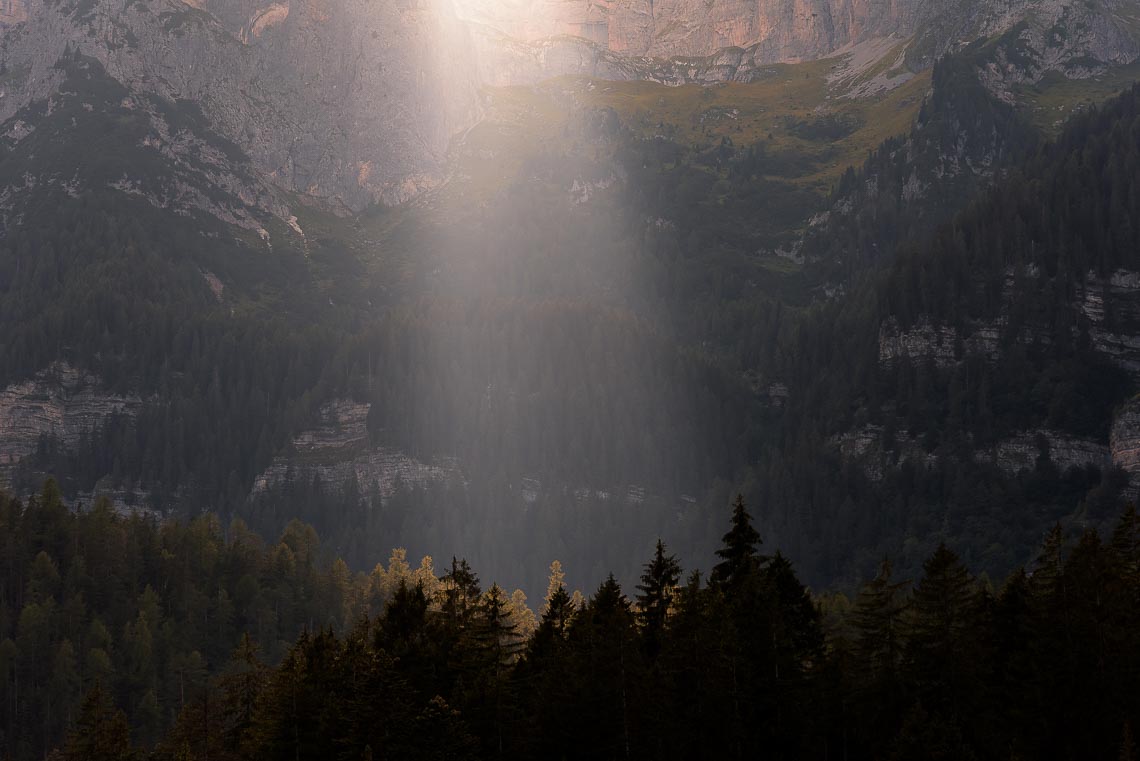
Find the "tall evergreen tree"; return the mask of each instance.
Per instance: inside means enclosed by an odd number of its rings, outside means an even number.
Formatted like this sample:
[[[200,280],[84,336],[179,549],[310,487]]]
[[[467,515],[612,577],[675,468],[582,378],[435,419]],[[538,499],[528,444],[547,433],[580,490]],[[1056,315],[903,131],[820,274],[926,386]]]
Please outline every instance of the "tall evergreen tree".
[[[879,683],[897,684],[902,663],[905,635],[905,616],[909,606],[906,581],[894,582],[892,564],[888,559],[884,559],[876,578],[864,585],[857,598],[851,616],[855,634],[855,651],[857,662],[861,670],[860,680],[869,684]]]
[[[681,575],[681,568],[675,556],[666,554],[665,544],[658,538],[653,559],[645,565],[640,584],[636,587],[640,593],[637,598],[644,642],[648,656],[652,660],[656,658],[660,650],[667,619],[673,600],[675,590]]]
[[[977,640],[984,636],[977,595],[968,572],[955,553],[942,544],[924,564],[924,576],[915,588],[910,615],[910,628],[906,651],[909,671],[923,706],[930,711],[939,711],[951,722],[962,720],[973,711],[982,679],[979,671],[983,663]]]
[[[114,706],[109,696],[97,682],[84,699],[74,728],[69,736],[63,754],[65,761],[134,761],[137,756],[130,743],[130,730],[126,715]]]
[[[225,671],[218,681],[222,692],[222,703],[220,707],[227,719],[225,727],[225,745],[230,752],[236,752],[241,749],[245,736],[252,726],[256,707],[267,680],[267,667],[259,660],[257,644],[245,632],[236,648]]]
[[[601,758],[629,758],[634,752],[631,708],[636,697],[634,690],[642,670],[636,636],[636,621],[631,604],[611,573],[590,599],[581,614],[575,619],[571,633],[571,642],[577,651],[576,667],[579,671],[578,704],[583,711],[581,718],[591,729],[590,737],[584,738],[586,755]]]
[[[457,632],[468,628],[479,607],[481,592],[478,577],[465,559],[459,560],[453,557],[450,569],[442,578],[441,591],[442,597],[441,608],[450,628]]]
[[[752,519],[746,508],[743,496],[739,493],[733,505],[730,530],[722,537],[723,547],[715,552],[721,560],[714,568],[709,582],[716,584],[733,584],[752,572],[763,559],[758,553],[758,547],[761,543],[761,537],[752,524]]]

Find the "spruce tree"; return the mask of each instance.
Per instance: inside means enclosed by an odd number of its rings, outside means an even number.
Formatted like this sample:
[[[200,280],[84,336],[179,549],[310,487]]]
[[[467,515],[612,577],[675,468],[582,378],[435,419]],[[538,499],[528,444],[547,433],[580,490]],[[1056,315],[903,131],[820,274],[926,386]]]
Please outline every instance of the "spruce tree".
[[[450,570],[442,577],[441,592],[442,596],[441,607],[450,628],[454,631],[462,631],[469,626],[478,608],[481,592],[478,577],[471,568],[466,559],[458,560],[453,556]]]
[[[852,615],[852,624],[855,631],[855,657],[861,672],[861,681],[867,684],[896,684],[902,663],[905,625],[904,618],[909,605],[906,589],[910,582],[895,582],[892,577],[893,569],[889,559],[883,559],[877,576],[865,585],[857,597]]]
[[[110,698],[100,684],[96,682],[83,701],[76,724],[69,737],[63,753],[64,761],[132,761],[137,757],[130,743],[130,730],[126,715],[114,706]]]
[[[579,693],[576,700],[582,712],[582,718],[593,730],[586,739],[588,757],[628,757],[632,751],[631,705],[633,701],[633,686],[641,672],[640,652],[636,640],[636,620],[629,601],[611,573],[591,598],[580,615],[575,619],[570,640],[575,649]]]
[[[244,633],[219,681],[222,694],[222,708],[226,717],[225,734],[225,745],[230,752],[237,752],[241,747],[245,736],[252,726],[256,706],[267,681],[267,669],[258,656],[258,648],[248,633]]]
[[[577,733],[566,718],[573,708],[575,672],[571,660],[572,650],[566,638],[575,613],[571,599],[560,579],[555,580],[552,574],[552,585],[538,628],[528,644],[526,654],[514,675],[515,682],[521,686],[524,694],[524,713],[529,718],[530,756],[541,758],[567,758],[578,741]]]
[[[924,706],[930,710],[941,709],[947,711],[949,716],[958,717],[969,708],[968,701],[976,698],[978,660],[975,642],[981,623],[978,616],[977,598],[970,575],[955,553],[942,544],[924,565],[924,576],[915,589],[911,609],[909,638],[906,652],[911,676],[915,682]]]
[[[746,508],[743,495],[738,494],[734,503],[730,530],[722,537],[723,547],[715,552],[722,561],[714,567],[710,581],[715,584],[733,585],[755,569],[764,559],[758,555],[757,547],[761,544],[761,537],[752,525],[752,519]]]
[[[543,605],[539,612],[540,617],[544,616],[549,609],[552,597],[560,589],[565,593],[565,587],[564,583],[565,575],[560,561],[556,560],[551,562],[548,586]]]
[[[501,587],[496,582],[483,596],[478,609],[478,617],[470,633],[469,659],[465,666],[467,682],[470,686],[467,695],[467,711],[476,727],[482,729],[484,738],[490,741],[487,750],[494,757],[501,758],[506,750],[508,712],[507,707],[511,700],[511,685],[508,680],[509,673],[523,647],[508,609],[508,600]]]
[[[637,597],[643,637],[647,654],[651,660],[656,659],[661,647],[661,642],[676,587],[680,578],[681,569],[675,555],[667,555],[664,543],[658,539],[653,560],[646,564],[641,579],[641,583],[637,587],[641,594]]]

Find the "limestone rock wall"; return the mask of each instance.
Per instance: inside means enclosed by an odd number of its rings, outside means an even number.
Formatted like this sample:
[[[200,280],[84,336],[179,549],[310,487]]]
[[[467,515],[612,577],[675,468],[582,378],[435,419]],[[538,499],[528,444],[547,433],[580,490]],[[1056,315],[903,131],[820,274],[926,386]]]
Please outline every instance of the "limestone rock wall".
[[[1115,363],[1140,378],[1140,273],[1120,269],[1107,278],[1102,278],[1094,272],[1088,273],[1077,289],[1078,307],[1090,324],[1089,335],[1098,350],[1112,358]]]
[[[1031,265],[1015,272],[1012,268],[1006,271],[1003,308],[995,319],[973,321],[964,331],[923,316],[909,325],[902,325],[895,317],[889,317],[879,326],[879,361],[884,364],[900,361],[929,361],[939,367],[950,367],[972,354],[998,360],[1005,341],[1013,340],[1025,344],[1047,344],[1054,339],[1049,325],[1023,324],[1016,335],[1009,335],[1011,307],[1021,290],[1051,287],[1038,268]],[[973,454],[978,460],[994,463],[1009,473],[1034,468],[1044,450],[1059,471],[1092,465],[1101,469],[1117,465],[1133,476],[1134,482],[1140,482],[1140,398],[1123,406],[1113,417],[1109,445],[1049,430],[1026,431]],[[1095,348],[1140,383],[1140,272],[1118,270],[1106,276],[1089,271],[1074,286],[1071,307],[1080,324],[1074,331],[1086,331]],[[882,441],[882,428],[870,426],[837,437],[833,442],[843,458],[859,462],[871,479],[881,479],[885,468],[915,456],[904,432],[889,446]]]
[[[468,30],[456,17],[450,0],[401,0],[397,2],[298,0],[277,3],[242,0],[197,0],[193,5],[174,0],[127,4],[101,0],[88,4],[27,0],[26,14],[0,38],[0,59],[11,73],[0,97],[0,120],[7,120],[30,101],[50,98],[61,78],[55,64],[67,49],[98,59],[112,76],[133,90],[196,103],[216,130],[242,148],[265,175],[288,190],[335,200],[352,210],[377,202],[398,203],[440,180],[450,138],[480,118],[477,74]]]
[[[1119,466],[1135,477],[1140,475],[1140,400],[1133,400],[1121,408],[1116,415],[1111,429],[1110,440],[1111,457],[1114,464]]]
[[[1023,38],[1027,46],[1041,54],[1036,66],[1018,73],[1016,77],[1035,79],[1045,70],[1062,68],[1072,61],[1126,62],[1140,54],[1128,18],[1135,10],[1135,0],[1109,0],[1096,7],[1057,0],[1013,0],[1001,3],[971,0],[465,0],[459,3],[460,15],[484,31],[531,43],[563,36],[573,37],[627,57],[686,58],[710,56],[727,48],[742,48],[759,64],[821,58],[875,39],[918,37],[912,63],[928,65],[942,52],[965,41],[992,36],[1024,23]],[[1062,40],[1056,37],[1057,28],[1066,29]],[[992,74],[1000,80],[1005,75],[997,69]]]
[[[449,141],[481,118],[480,88],[487,84],[517,84],[565,74],[617,79],[646,79],[668,83],[751,81],[770,63],[836,56],[857,59],[870,50],[895,50],[883,40],[910,40],[905,57],[886,62],[891,71],[929,65],[939,53],[973,39],[1010,29],[1023,21],[1029,64],[1001,60],[988,74],[995,90],[1060,69],[1071,74],[1095,74],[1104,62],[1122,63],[1140,56],[1134,19],[1140,0],[1106,0],[1094,5],[1045,0],[785,0],[251,0],[154,0],[127,4],[114,0],[0,0],[0,61],[8,73],[0,92],[0,121],[6,121],[32,100],[50,99],[62,77],[55,64],[67,49],[97,58],[113,76],[133,90],[196,103],[216,130],[243,149],[262,173],[280,187],[358,210],[376,202],[399,204],[445,179]]]
[[[1073,467],[1095,466],[1102,469],[1111,465],[1110,448],[1090,440],[1072,437],[1060,432],[1047,430],[1029,431],[1002,441],[990,452],[981,453],[980,459],[994,462],[1004,470],[1010,473],[1034,469],[1040,456],[1047,451],[1050,462],[1062,473]]]
[[[27,19],[27,4],[28,0],[0,0],[0,26],[19,24]]]
[[[946,326],[936,326],[927,318],[922,318],[914,325],[903,329],[894,317],[890,317],[880,326],[879,345],[879,362],[889,362],[900,359],[908,359],[914,361],[929,359],[939,366],[950,366],[956,361],[958,336],[953,328]]]
[[[937,459],[935,455],[926,451],[919,440],[903,428],[888,436],[881,425],[868,425],[854,431],[834,437],[831,442],[843,460],[857,464],[871,481],[881,481],[889,470],[907,462],[923,469],[933,467]]]
[[[251,496],[255,497],[272,489],[289,489],[293,483],[309,481],[316,477],[323,483],[342,488],[355,479],[363,498],[376,493],[385,501],[402,486],[416,486],[453,481],[465,482],[458,464],[453,458],[436,458],[429,464],[408,456],[397,449],[371,445],[366,423],[371,405],[347,400],[335,400],[322,406],[319,426],[299,433],[293,440],[291,451],[281,454],[255,481]]]
[[[885,3],[857,0],[600,0],[469,0],[461,11],[467,18],[521,40],[534,40],[562,35],[582,37],[615,52],[638,56],[672,57],[708,55],[723,48],[761,45],[771,61],[816,56],[858,39],[912,31],[916,21],[944,2],[922,3],[912,0],[893,0]]]
[[[1074,437],[1062,432],[1044,429],[1023,432],[999,442],[992,447],[976,450],[973,455],[976,461],[992,463],[1008,473],[1015,474],[1023,470],[1034,470],[1042,454],[1062,473],[1073,467],[1093,466],[1104,469],[1114,464],[1125,465],[1125,459],[1140,473],[1140,403],[1132,418],[1121,422],[1120,457],[1118,461],[1115,427],[1112,447],[1092,440]],[[831,442],[843,460],[857,464],[871,481],[881,481],[889,470],[907,461],[920,468],[933,468],[937,462],[937,454],[925,450],[919,440],[903,428],[888,438],[882,425],[867,425],[857,430],[834,437]]]
[[[101,391],[98,377],[79,371],[66,363],[59,362],[39,373],[35,378],[9,386],[0,392],[0,488],[8,485],[14,467],[35,451],[44,437],[53,438],[66,448],[75,448],[83,435],[97,429],[112,415],[136,416],[142,404],[141,398],[111,395]]]
[[[925,315],[905,327],[893,315],[882,322],[879,333],[879,361],[885,363],[906,359],[913,361],[931,360],[939,367],[951,366],[969,354],[978,354],[994,361],[1000,357],[1002,340],[1009,329],[1009,310],[1017,288],[1046,287],[1037,268],[1031,266],[1018,273],[1009,268],[1003,290],[1005,302],[999,315],[992,320],[975,320],[964,333],[952,326],[938,323]],[[1072,307],[1086,323],[1089,336],[1097,350],[1107,356],[1114,363],[1140,380],[1140,273],[1127,270],[1117,270],[1106,278],[1090,271],[1076,285]],[[1052,342],[1050,326],[1036,324],[1021,327],[1014,339],[1025,344]]]

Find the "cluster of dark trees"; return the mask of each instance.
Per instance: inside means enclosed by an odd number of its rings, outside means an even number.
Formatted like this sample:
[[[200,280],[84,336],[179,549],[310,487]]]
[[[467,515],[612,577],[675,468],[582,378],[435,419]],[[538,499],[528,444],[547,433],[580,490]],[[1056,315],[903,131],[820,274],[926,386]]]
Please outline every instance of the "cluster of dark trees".
[[[245,534],[225,541],[207,520],[183,525],[115,515],[103,505],[77,515],[61,512],[50,484],[26,508],[6,498],[3,597],[2,742],[9,758],[101,759],[634,758],[1066,759],[1071,758],[1136,759],[1131,730],[1140,719],[1140,516],[1129,506],[1106,538],[1091,530],[1069,543],[1059,528],[1046,535],[1034,564],[1013,574],[999,587],[972,575],[952,550],[938,546],[916,580],[896,578],[888,561],[854,598],[809,593],[784,555],[766,555],[742,498],[737,499],[711,574],[684,573],[661,541],[629,596],[611,574],[588,599],[568,592],[557,565],[537,622],[496,584],[485,590],[466,561],[453,561],[441,577],[426,567],[411,573],[399,555],[363,586],[336,561],[315,561],[315,536],[298,527],[272,549]],[[214,602],[230,599],[228,615]]]
[[[807,231],[802,251],[813,282],[858,283],[892,263],[899,244],[924,241],[936,227],[949,221],[1006,171],[1019,165],[1042,144],[1042,136],[1014,106],[999,99],[978,79],[977,70],[986,66],[993,50],[989,44],[977,44],[940,60],[933,66],[930,96],[924,102],[909,133],[888,139],[871,153],[861,167],[848,167],[831,194],[827,219]]]
[[[237,520],[224,531],[215,516],[206,514],[190,522],[162,521],[141,512],[125,517],[114,512],[106,499],[74,512],[63,503],[58,487],[50,480],[41,492],[25,503],[0,493],[0,753],[12,759],[43,758],[78,720],[83,694],[97,682],[105,696],[127,712],[134,740],[145,745],[156,742],[184,702],[199,692],[246,631],[260,644],[262,655],[275,663],[304,627],[341,626],[356,614],[344,612],[353,604],[379,611],[383,585],[369,584],[351,574],[343,562],[325,561],[314,530],[294,522],[269,546]]]

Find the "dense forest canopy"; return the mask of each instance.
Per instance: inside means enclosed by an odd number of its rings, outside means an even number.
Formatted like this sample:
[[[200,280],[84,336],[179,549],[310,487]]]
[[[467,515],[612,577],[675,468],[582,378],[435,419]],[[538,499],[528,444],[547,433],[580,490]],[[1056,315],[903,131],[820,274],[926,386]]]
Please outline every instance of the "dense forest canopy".
[[[915,579],[902,578],[887,559],[854,596],[814,595],[799,582],[791,560],[766,548],[741,497],[736,500],[712,571],[687,570],[660,540],[629,593],[610,575],[589,597],[567,591],[560,563],[552,564],[548,590],[537,611],[457,558],[436,571],[429,560],[412,569],[401,552],[370,574],[355,574],[321,547],[313,529],[295,523],[271,546],[238,523],[224,530],[208,515],[189,524],[114,514],[104,501],[76,514],[64,507],[52,482],[26,504],[0,496],[4,543],[0,551],[0,741],[8,758],[120,759],[533,758],[701,758],[716,757],[949,759],[1068,758],[1134,759],[1140,671],[1140,516],[1129,506],[1105,537],[1091,530],[1073,540],[1057,528],[1046,536],[1033,563],[998,584],[975,576],[949,548],[938,546]]]

